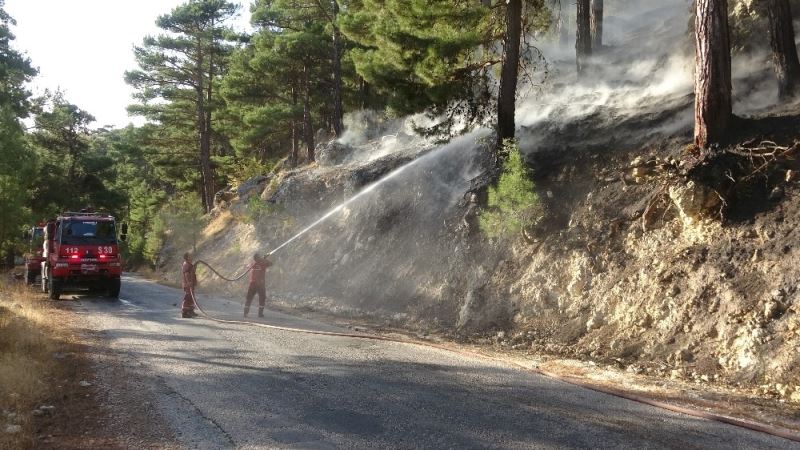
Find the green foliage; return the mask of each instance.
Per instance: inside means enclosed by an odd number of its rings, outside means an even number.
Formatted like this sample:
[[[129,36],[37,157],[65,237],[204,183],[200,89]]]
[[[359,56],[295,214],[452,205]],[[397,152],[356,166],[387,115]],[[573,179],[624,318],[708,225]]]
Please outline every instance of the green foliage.
[[[506,156],[501,175],[496,185],[489,188],[487,209],[480,214],[480,230],[489,237],[509,236],[519,232],[525,228],[536,225],[543,217],[543,211],[534,184],[529,175],[520,151],[513,141],[507,140],[504,144],[503,149]]]
[[[233,185],[237,185],[258,175],[265,175],[271,172],[278,161],[274,159],[263,161],[253,156],[243,156],[241,157],[227,156],[225,157],[217,157],[212,160],[228,175],[229,182]]]
[[[265,216],[273,213],[277,210],[275,206],[261,199],[258,196],[254,195],[249,197],[246,208],[245,220],[250,223],[255,223]]]
[[[3,10],[4,2],[0,0],[0,252],[13,257],[13,252],[24,227],[30,219],[30,182],[35,172],[36,159],[24,137],[24,131],[20,119],[27,117],[30,106],[28,99],[30,95],[25,86],[36,73],[29,60],[11,46],[14,37],[9,28],[15,21]]]
[[[229,106],[230,120],[229,130],[232,142],[239,156],[252,156],[263,161],[285,156],[293,150],[297,152],[301,140],[307,148],[315,146],[314,136],[318,129],[329,130],[334,107],[331,93],[334,67],[332,30],[333,2],[312,0],[259,0],[253,3],[251,20],[257,31],[246,46],[232,57],[230,69],[222,84],[223,94]],[[346,80],[346,85],[353,86],[352,80]],[[346,73],[352,75],[352,71],[345,67]]]
[[[456,127],[465,119],[469,125],[485,122],[492,112],[495,77],[491,70],[503,60],[502,47],[496,45],[505,31],[505,2],[497,2],[491,9],[477,1],[430,0],[360,0],[351,2],[347,12],[340,19],[343,33],[360,45],[353,50],[351,56],[358,74],[388,98],[388,107],[398,115],[427,111],[432,118],[446,117],[429,132],[446,135],[458,131]],[[543,0],[526,0],[523,21],[525,35],[549,27],[550,13]]]
[[[220,79],[227,70],[228,59],[239,38],[226,23],[236,13],[238,5],[222,0],[190,0],[157,19],[156,23],[163,31],[161,35],[147,37],[133,50],[139,68],[125,73],[126,82],[137,90],[135,97],[140,103],[129,107],[129,112],[145,117],[150,121],[152,144],[160,149],[163,156],[158,161],[176,182],[174,187],[182,193],[198,192],[206,209],[210,209],[215,186],[226,183],[224,177],[219,177],[210,161],[212,155],[225,155],[229,149],[227,138],[215,130],[215,114],[224,109],[224,103],[218,93]],[[201,177],[197,167],[207,167],[207,177]]]

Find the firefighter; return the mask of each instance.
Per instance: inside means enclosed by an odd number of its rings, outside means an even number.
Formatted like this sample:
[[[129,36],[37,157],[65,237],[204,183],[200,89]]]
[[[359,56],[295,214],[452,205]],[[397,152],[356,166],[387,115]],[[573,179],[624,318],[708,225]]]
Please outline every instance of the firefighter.
[[[181,306],[183,318],[190,318],[198,316],[194,311],[195,305],[193,294],[194,289],[197,283],[196,274],[196,267],[192,261],[192,256],[188,251],[183,255],[182,272],[182,284],[184,292],[184,298]]]
[[[265,277],[267,268],[273,264],[269,261],[257,253],[253,257],[254,263],[249,267],[250,273],[249,283],[244,310],[244,317],[248,316],[253,297],[257,294],[259,298],[259,308],[258,317],[263,318],[263,313],[265,306],[266,298]]]

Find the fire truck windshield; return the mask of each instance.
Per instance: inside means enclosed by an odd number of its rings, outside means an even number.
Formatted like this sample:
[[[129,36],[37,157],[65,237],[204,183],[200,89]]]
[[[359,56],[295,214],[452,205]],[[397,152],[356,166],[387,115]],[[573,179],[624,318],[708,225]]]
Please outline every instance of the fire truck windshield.
[[[80,220],[69,220],[64,223],[63,229],[61,235],[61,243],[69,245],[92,244],[116,244],[116,236],[114,222],[106,220],[104,221]]]

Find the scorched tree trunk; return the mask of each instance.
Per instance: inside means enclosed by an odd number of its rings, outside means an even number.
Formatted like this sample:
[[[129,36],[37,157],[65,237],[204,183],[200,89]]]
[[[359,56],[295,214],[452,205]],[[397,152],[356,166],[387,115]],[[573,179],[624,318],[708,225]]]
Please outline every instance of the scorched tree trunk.
[[[727,0],[696,0],[695,34],[696,52],[695,79],[695,121],[694,140],[697,145],[704,148],[712,144],[723,142],[732,116],[731,93],[731,63],[727,8]]]
[[[800,62],[798,58],[790,5],[788,0],[766,0],[769,23],[770,37],[774,67],[777,76],[779,87],[779,96],[783,99],[797,94],[798,81],[800,78]]]
[[[576,39],[576,57],[577,71],[579,76],[584,75],[589,58],[592,52],[592,46],[590,24],[590,4],[591,0],[577,0],[577,16]]]
[[[603,19],[604,9],[603,0],[591,0],[590,30],[591,35],[592,47],[594,49],[598,49],[602,47],[603,25]]]
[[[515,106],[519,64],[522,22],[522,0],[509,0],[506,9],[506,31],[504,41],[504,56],[501,71],[500,87],[498,99],[498,115],[497,130],[498,144],[502,144],[503,140],[515,138]]]

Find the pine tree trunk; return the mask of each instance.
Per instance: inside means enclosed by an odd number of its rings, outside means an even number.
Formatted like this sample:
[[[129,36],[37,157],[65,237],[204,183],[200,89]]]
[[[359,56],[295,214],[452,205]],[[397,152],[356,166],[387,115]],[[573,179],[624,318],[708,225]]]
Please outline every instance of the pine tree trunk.
[[[202,145],[204,158],[207,165],[207,179],[204,189],[206,193],[206,197],[207,207],[206,212],[210,212],[214,205],[213,200],[216,192],[215,185],[215,176],[213,167],[211,163],[212,120],[212,104],[213,93],[214,67],[213,52],[209,54],[209,69],[208,76],[207,95],[205,101],[205,117],[203,133],[202,137],[203,141]],[[213,34],[210,48],[213,50]]]
[[[498,114],[497,129],[498,146],[506,139],[513,139],[515,135],[515,108],[519,66],[522,20],[522,0],[508,0],[506,11],[506,31],[504,39],[504,57],[501,70],[500,86],[497,110]]]
[[[370,105],[369,96],[370,98],[371,92],[370,86],[367,81],[360,77],[359,76],[360,84],[359,91],[361,99],[361,109],[367,109]]]
[[[339,11],[338,0],[333,0],[333,85],[333,130],[337,137],[341,137],[343,130],[343,115],[342,92],[341,55],[341,36],[339,28],[336,21],[338,16]]]
[[[766,0],[769,23],[770,37],[774,67],[778,79],[780,99],[796,95],[800,77],[800,64],[797,51],[790,5],[789,0]]]
[[[696,0],[695,34],[696,40],[695,95],[695,120],[694,141],[699,146],[705,148],[712,144],[723,143],[732,115],[731,90],[731,63],[727,8],[727,0]]]
[[[309,67],[304,66],[304,76],[303,80],[304,86],[303,113],[303,118],[304,138],[307,148],[307,163],[315,162],[314,133],[312,119],[312,115],[310,95]]]
[[[603,27],[603,19],[604,9],[603,0],[591,0],[590,29],[592,49],[599,49],[602,47]]]
[[[576,60],[577,70],[579,77],[585,74],[588,61],[592,53],[592,45],[590,25],[590,4],[591,0],[577,0],[577,16],[576,39]]]
[[[299,143],[298,122],[296,119],[296,115],[297,114],[293,113],[291,124],[292,129],[291,130],[292,147],[291,150],[291,166],[296,167],[299,161]],[[293,109],[296,110],[298,102],[298,90],[296,86],[292,86],[292,99]]]
[[[213,176],[210,158],[210,138],[207,127],[206,120],[207,115],[206,106],[204,100],[204,93],[201,86],[197,91],[197,107],[200,153],[200,166],[202,187],[201,191],[201,195],[205,212],[209,212],[213,207],[213,199],[214,195],[213,188]]]

